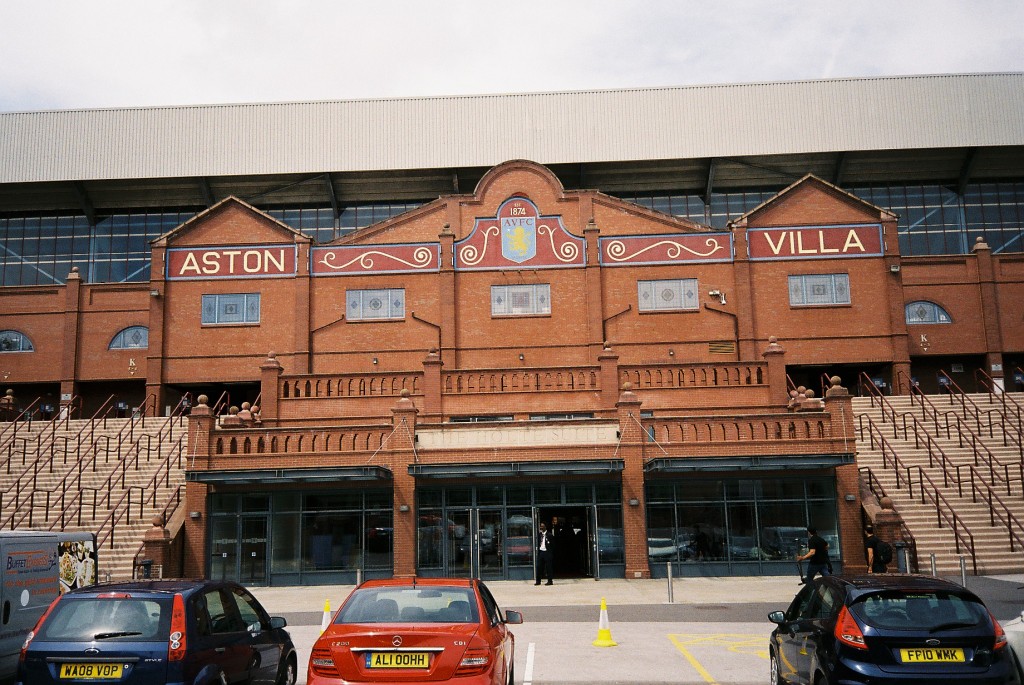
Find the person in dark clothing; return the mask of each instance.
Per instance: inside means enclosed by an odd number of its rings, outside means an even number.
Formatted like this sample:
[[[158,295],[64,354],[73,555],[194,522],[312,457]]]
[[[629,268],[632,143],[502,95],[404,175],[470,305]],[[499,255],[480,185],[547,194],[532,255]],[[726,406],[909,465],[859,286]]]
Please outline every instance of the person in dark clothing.
[[[547,579],[546,585],[553,585],[553,553],[555,544],[554,535],[547,528],[546,523],[540,521],[539,526],[539,530],[535,538],[535,552],[536,564],[535,585],[541,585],[541,580],[543,574]]]
[[[867,524],[864,530],[866,538],[865,542],[868,570],[869,573],[887,573],[887,563],[882,559],[881,547],[885,544],[878,538],[874,535],[873,525]]]
[[[572,575],[573,555],[573,535],[571,530],[564,519],[553,517],[550,531],[554,539],[554,572],[561,576]]]
[[[807,530],[808,536],[808,553],[796,556],[798,561],[808,560],[808,567],[804,582],[809,583],[818,574],[825,576],[831,575],[830,569],[829,548],[827,541],[820,537],[814,527],[808,526]]]
[[[710,540],[708,534],[701,530],[700,525],[695,525],[692,544],[693,546],[694,558],[699,561],[708,559],[710,556]]]

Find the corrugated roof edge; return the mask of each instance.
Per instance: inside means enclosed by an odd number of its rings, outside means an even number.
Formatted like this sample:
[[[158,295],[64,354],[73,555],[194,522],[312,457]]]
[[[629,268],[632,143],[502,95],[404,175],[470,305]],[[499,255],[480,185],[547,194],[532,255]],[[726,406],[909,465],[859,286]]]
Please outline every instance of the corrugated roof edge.
[[[232,108],[278,106],[282,107],[356,103],[374,103],[517,98],[525,98],[573,95],[635,93],[720,89],[737,89],[769,86],[808,85],[851,82],[871,82],[957,78],[1024,77],[1024,72],[974,72],[968,73],[922,74],[832,78],[803,80],[786,80],[684,85],[528,92],[518,93],[464,94],[383,98],[360,98],[286,101],[276,102],[250,102],[139,106],[27,110],[0,112],[0,117],[10,116],[112,112]]]

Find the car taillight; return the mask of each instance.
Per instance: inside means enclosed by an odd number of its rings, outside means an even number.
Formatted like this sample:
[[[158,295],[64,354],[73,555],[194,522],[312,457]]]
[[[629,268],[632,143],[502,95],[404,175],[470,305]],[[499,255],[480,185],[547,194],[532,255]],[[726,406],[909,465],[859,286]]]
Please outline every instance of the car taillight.
[[[995,635],[995,640],[993,649],[997,650],[1003,648],[1007,645],[1007,638],[1004,629],[993,615],[989,614],[993,624]]]
[[[30,643],[36,635],[47,618],[61,598],[61,596],[57,596],[51,603],[39,619],[32,630],[28,634],[20,651],[19,660],[24,663],[28,649]]]
[[[488,648],[484,647],[471,647],[465,653],[455,673],[455,676],[461,676],[480,673],[485,671],[490,663],[490,653]]]
[[[183,596],[176,593],[173,598],[168,647],[168,662],[182,661],[186,655],[186,639],[187,629]]]
[[[336,667],[331,650],[325,643],[318,642],[313,646],[309,663],[310,670],[317,675],[328,676],[336,676],[340,675]]]
[[[837,619],[834,631],[835,637],[842,643],[855,648],[866,650],[867,647],[863,633],[859,625],[849,610],[845,605],[841,611]]]

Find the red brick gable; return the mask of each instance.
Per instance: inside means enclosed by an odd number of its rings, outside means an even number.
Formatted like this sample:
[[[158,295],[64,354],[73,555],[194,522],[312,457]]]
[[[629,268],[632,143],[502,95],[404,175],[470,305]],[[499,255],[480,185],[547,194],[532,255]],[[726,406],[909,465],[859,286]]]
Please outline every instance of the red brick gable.
[[[815,177],[810,174],[734,222],[737,226],[745,224],[749,227],[844,224],[853,223],[877,223],[894,218],[890,213]]]
[[[309,242],[309,239],[294,229],[235,197],[229,197],[210,207],[158,239],[155,243],[158,247],[177,247],[268,244],[278,243]]]

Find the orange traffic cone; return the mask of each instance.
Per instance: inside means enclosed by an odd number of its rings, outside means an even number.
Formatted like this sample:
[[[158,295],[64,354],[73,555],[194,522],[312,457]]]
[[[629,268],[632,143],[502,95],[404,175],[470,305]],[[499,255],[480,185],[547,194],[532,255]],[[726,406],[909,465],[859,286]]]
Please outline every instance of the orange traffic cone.
[[[328,598],[325,602],[321,626],[321,633],[325,632],[330,624],[331,619],[330,604]]]
[[[598,647],[608,647],[617,646],[617,643],[613,640],[611,635],[606,602],[605,598],[601,598],[601,604],[598,635],[597,638],[592,644]]]

